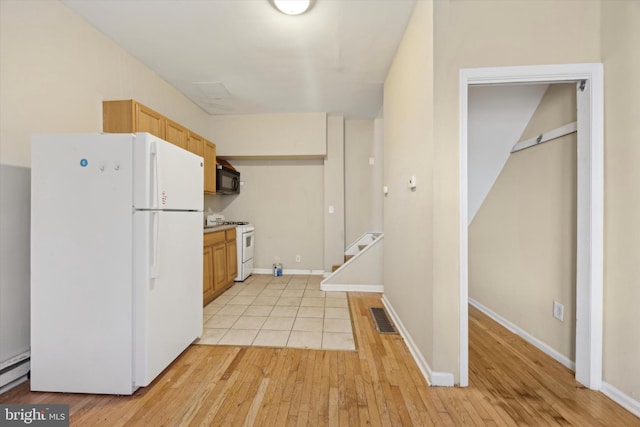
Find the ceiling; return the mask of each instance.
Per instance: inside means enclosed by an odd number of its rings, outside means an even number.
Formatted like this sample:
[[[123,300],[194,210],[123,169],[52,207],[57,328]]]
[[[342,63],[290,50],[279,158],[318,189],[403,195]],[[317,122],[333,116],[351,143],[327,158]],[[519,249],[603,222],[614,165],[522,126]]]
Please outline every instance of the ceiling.
[[[313,0],[311,9],[303,15],[289,16],[278,12],[269,0],[62,0],[65,4],[180,91],[209,114],[241,114],[323,112],[353,118],[375,118],[382,105],[383,82],[412,12],[415,0]]]

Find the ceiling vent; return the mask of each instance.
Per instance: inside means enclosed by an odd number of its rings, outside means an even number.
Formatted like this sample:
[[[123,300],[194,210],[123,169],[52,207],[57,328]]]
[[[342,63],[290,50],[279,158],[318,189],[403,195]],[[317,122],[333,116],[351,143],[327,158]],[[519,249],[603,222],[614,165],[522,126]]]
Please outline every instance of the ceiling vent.
[[[222,82],[194,82],[193,85],[195,85],[206,98],[213,99],[227,99],[232,97],[229,91]]]

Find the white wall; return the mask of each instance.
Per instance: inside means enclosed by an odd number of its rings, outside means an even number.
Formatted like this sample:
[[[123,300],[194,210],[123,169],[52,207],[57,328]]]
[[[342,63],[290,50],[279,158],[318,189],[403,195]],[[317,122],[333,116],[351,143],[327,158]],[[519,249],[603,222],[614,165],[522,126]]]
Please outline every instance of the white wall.
[[[547,88],[547,85],[493,85],[491,86],[477,86],[469,88],[468,100],[468,221],[471,222],[508,159],[512,147],[518,141]]]

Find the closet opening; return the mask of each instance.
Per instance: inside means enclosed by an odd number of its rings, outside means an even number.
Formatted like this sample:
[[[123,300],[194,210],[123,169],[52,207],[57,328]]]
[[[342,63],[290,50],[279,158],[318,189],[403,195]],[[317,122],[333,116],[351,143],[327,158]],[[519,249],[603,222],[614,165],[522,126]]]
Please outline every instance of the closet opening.
[[[477,200],[469,198],[469,162],[474,151],[469,149],[469,90],[489,85],[529,85],[569,83],[575,85],[577,118],[575,125],[565,123],[551,129],[557,133],[565,132],[573,126],[577,129],[577,147],[575,189],[575,283],[575,346],[575,376],[577,381],[592,389],[600,389],[602,380],[602,269],[603,173],[603,79],[602,64],[568,64],[559,65],[466,69],[460,72],[460,145],[459,149],[460,181],[460,290],[460,386],[467,386],[469,381],[468,358],[469,249],[469,221],[473,216],[469,208],[477,208]],[[513,149],[517,152],[522,146],[544,144],[546,130],[521,142]],[[553,313],[550,304],[548,312]]]

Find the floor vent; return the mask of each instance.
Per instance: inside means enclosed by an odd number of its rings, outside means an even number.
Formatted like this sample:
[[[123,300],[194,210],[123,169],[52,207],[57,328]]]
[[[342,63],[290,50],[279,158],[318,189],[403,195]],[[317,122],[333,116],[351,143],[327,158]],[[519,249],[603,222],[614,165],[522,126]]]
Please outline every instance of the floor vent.
[[[370,311],[372,315],[374,322],[379,333],[383,333],[398,334],[388,317],[386,313],[382,307],[369,307]]]

